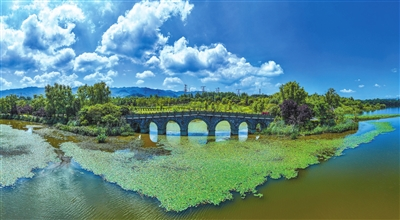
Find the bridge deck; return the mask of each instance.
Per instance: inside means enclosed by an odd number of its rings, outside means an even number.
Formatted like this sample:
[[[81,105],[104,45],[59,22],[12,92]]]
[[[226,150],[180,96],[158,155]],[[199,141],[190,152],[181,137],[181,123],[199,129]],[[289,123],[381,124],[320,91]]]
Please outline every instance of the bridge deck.
[[[161,113],[139,114],[131,114],[126,116],[126,119],[135,120],[139,119],[158,118],[174,118],[179,117],[198,116],[202,116],[232,118],[236,118],[257,119],[271,119],[275,118],[270,115],[252,114],[243,113],[221,112],[217,112],[209,111],[211,112],[203,111],[186,111],[184,112],[165,112]]]

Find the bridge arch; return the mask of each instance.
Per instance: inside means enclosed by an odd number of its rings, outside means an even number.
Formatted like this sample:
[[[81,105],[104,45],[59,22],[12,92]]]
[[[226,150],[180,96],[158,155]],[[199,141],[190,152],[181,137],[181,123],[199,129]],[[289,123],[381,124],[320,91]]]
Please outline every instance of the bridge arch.
[[[187,126],[187,131],[191,133],[195,133],[195,135],[198,134],[206,132],[208,134],[210,130],[210,125],[208,121],[197,117],[195,117],[188,121]],[[198,129],[197,126],[201,127],[199,128],[203,128],[205,127],[205,131],[201,129]],[[205,126],[200,125],[202,124],[205,125]]]
[[[177,120],[173,119],[171,119],[167,121],[166,122],[165,124],[166,134],[171,133],[177,132],[174,130],[176,129],[178,129],[179,135],[181,130],[181,126],[180,124]],[[177,125],[177,128],[176,127]]]
[[[245,126],[247,129],[246,134],[248,134],[248,131],[250,123],[248,121],[244,120],[245,121],[241,121],[238,127],[239,133],[242,126],[243,128]]]
[[[215,123],[215,131],[220,130],[220,133],[222,130],[222,133],[227,132],[229,132],[229,135],[227,136],[230,136],[231,130],[231,126],[228,120],[226,119],[220,119],[222,120],[217,120]]]
[[[153,123],[156,125],[157,129],[158,135],[164,135],[166,130],[165,127],[165,122],[162,120],[150,119],[146,119],[148,120],[143,120],[141,124],[140,122],[140,127],[141,133],[149,133],[150,129],[150,124]]]

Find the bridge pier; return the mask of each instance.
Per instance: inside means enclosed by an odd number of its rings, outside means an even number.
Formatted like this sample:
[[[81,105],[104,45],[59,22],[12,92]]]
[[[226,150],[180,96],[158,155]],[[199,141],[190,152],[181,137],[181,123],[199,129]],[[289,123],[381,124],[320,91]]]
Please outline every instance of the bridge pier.
[[[238,127],[235,127],[231,126],[231,135],[238,135],[239,131]]]
[[[253,134],[256,133],[256,125],[254,124],[249,124],[248,127],[248,132],[249,134]]]
[[[165,135],[166,133],[166,128],[158,128],[157,131],[158,131],[158,135]]]
[[[182,136],[188,136],[188,129],[182,129],[181,127],[180,134]]]
[[[215,136],[215,132],[216,132],[215,128],[213,129],[209,129],[208,132],[208,136]]]
[[[256,133],[256,129],[252,129],[248,128],[248,133],[251,134],[255,134]]]
[[[147,134],[148,134],[150,130],[149,127],[143,126],[141,126],[140,129],[140,133]]]

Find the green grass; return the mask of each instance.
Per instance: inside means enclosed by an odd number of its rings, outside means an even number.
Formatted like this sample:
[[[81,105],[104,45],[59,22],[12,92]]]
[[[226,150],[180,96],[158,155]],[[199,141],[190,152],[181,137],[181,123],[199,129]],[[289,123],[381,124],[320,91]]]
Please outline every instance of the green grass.
[[[273,140],[264,139],[242,142],[232,141],[212,143],[203,146],[186,143],[166,144],[172,155],[155,157],[150,160],[141,161],[135,160],[132,152],[126,153],[116,152],[112,153],[95,150],[82,149],[73,143],[65,143],[60,147],[68,156],[72,156],[83,168],[91,171],[95,174],[103,176],[107,181],[114,182],[127,190],[132,190],[144,195],[157,198],[160,202],[160,206],[169,211],[180,211],[203,204],[212,204],[217,205],[227,200],[233,199],[232,192],[239,192],[243,198],[249,193],[258,196],[263,196],[257,193],[256,187],[264,183],[269,178],[278,178],[283,177],[288,179],[296,177],[298,169],[303,169],[313,164],[317,164],[320,160],[340,155],[345,149],[355,147],[362,143],[366,143],[372,140],[376,135],[394,130],[390,123],[373,123],[377,129],[359,136],[351,136],[347,138],[325,139]]]
[[[399,117],[400,115],[400,114],[378,114],[376,115],[361,115],[357,116],[357,119],[360,121],[371,120],[382,119],[386,118]],[[345,117],[347,118],[354,119],[354,115],[346,115]]]

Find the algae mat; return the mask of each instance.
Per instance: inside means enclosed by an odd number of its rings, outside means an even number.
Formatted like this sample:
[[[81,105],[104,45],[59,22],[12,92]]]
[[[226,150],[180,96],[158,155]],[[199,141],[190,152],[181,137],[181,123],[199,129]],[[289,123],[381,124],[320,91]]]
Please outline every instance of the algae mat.
[[[194,206],[210,203],[216,205],[233,198],[232,192],[239,192],[243,198],[248,192],[260,197],[255,188],[265,182],[269,178],[277,178],[284,177],[288,179],[296,177],[298,169],[303,169],[313,164],[317,164],[320,160],[341,155],[344,149],[356,147],[360,144],[369,142],[379,134],[392,131],[393,127],[388,122],[371,122],[375,129],[360,135],[352,135],[346,138],[328,139],[273,140],[263,139],[256,141],[239,142],[233,141],[210,143],[206,145],[196,145],[187,143],[163,144],[171,151],[171,155],[154,157],[144,161],[134,160],[134,152],[124,151],[118,151],[113,153],[96,150],[82,149],[74,143],[65,143],[61,145],[61,149],[70,156],[84,168],[102,177],[108,181],[116,183],[126,190],[132,190],[144,195],[157,198],[160,202],[160,206],[169,211],[181,211]]]
[[[4,125],[0,124],[0,143],[1,141],[0,150],[0,187],[9,186],[13,185],[21,178],[30,178],[34,176],[33,170],[37,168],[43,168],[47,166],[49,162],[59,162],[57,155],[51,145],[38,135],[29,133],[21,130],[13,129],[8,125]]]

